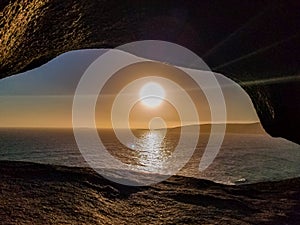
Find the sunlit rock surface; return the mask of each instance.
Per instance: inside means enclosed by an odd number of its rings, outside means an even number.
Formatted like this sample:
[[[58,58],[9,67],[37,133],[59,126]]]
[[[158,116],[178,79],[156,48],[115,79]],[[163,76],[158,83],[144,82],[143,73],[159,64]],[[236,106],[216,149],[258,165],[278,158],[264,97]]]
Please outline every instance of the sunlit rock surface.
[[[232,186],[223,185],[204,180],[175,176],[159,184],[148,187],[132,187],[119,185],[108,181],[88,168],[76,168],[17,162],[8,162],[2,161],[0,165],[0,217],[3,224],[102,224],[231,224],[298,224],[300,217],[300,179],[294,179],[277,182],[260,183],[248,185]]]

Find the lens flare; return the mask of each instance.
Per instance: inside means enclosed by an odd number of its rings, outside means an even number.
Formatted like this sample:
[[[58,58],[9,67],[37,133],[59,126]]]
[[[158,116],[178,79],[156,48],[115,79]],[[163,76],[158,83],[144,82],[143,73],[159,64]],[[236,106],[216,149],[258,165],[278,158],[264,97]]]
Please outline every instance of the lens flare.
[[[217,124],[216,121],[227,121],[226,104],[222,90],[214,74],[201,58],[186,48],[169,42],[153,40],[144,40],[123,45],[109,51],[102,55],[89,66],[78,83],[73,102],[72,114],[73,130],[77,145],[87,163],[96,171],[104,177],[110,180],[124,185],[137,186],[144,186],[158,183],[177,173],[188,163],[197,147],[200,131],[200,126],[184,126],[184,121],[195,121],[195,124],[199,124],[198,112],[195,103],[187,91],[181,85],[169,78],[161,76],[146,76],[133,80],[127,84],[117,93],[111,106],[110,119],[116,138],[124,145],[137,149],[138,140],[130,127],[129,119],[131,110],[135,104],[140,102],[151,107],[157,106],[163,102],[169,103],[176,109],[181,123],[179,140],[172,154],[166,159],[161,161],[157,167],[148,174],[147,166],[129,165],[112,156],[100,138],[95,121],[95,108],[100,92],[111,77],[123,68],[133,64],[153,60],[170,64],[183,72],[193,80],[206,97],[211,113],[211,129],[208,141],[199,164],[199,171],[205,170],[213,161],[219,152],[225,134],[226,124]],[[156,129],[166,131],[164,122],[162,117],[150,121],[149,128],[152,136],[151,130]],[[178,66],[181,62],[194,62],[193,69]],[[153,54],[148,55],[147,59],[138,57],[130,53],[143,56],[144,51]],[[132,94],[132,90],[136,90],[141,87],[140,92]],[[179,94],[170,94],[170,90],[176,90]],[[80,129],[86,126],[93,129]],[[157,139],[162,140],[164,133]],[[158,49],[164,51],[152,51]],[[155,137],[151,136],[153,142]],[[162,83],[167,91],[162,87]],[[101,70],[101,76],[98,75]]]

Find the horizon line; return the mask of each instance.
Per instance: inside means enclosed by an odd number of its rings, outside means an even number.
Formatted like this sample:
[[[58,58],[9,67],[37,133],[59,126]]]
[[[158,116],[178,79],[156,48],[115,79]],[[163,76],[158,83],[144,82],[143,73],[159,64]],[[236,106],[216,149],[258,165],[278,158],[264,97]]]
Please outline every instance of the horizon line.
[[[217,125],[246,125],[261,124],[261,122],[259,121],[255,121],[251,122],[237,122],[219,123],[212,123],[194,124],[188,124],[180,126],[175,126],[163,128],[155,128],[158,129],[171,129],[183,127],[192,126],[198,126]],[[29,128],[36,129],[40,128],[51,129],[74,129],[74,127],[70,126],[46,126],[0,126],[0,129],[19,128]],[[145,127],[136,127],[131,129],[136,130],[141,129],[146,130],[150,130],[149,128]],[[95,127],[76,127],[76,129],[92,129]],[[114,129],[111,127],[97,127],[97,129]],[[114,128],[117,129],[128,129],[125,127],[121,127],[119,128]]]

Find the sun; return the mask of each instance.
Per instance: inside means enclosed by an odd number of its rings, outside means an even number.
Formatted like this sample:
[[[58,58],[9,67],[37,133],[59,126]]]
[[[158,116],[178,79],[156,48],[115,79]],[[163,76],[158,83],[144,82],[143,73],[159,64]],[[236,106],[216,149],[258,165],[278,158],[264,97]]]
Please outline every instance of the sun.
[[[149,82],[142,87],[139,93],[140,99],[141,97],[141,102],[145,105],[152,108],[155,107],[159,106],[162,103],[165,96],[165,90],[158,84],[154,82]]]

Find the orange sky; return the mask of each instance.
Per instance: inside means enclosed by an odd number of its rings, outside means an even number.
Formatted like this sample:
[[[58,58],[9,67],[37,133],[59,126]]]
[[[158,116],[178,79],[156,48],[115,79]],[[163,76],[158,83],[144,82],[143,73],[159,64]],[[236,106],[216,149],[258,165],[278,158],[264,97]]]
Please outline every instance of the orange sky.
[[[83,72],[77,69],[80,74],[76,74],[76,69],[72,60],[75,56],[81,58],[72,54],[66,56],[60,60],[56,60],[33,71],[30,71],[20,76],[14,76],[0,81],[0,88],[9,90],[0,94],[0,127],[72,127],[72,105],[73,97],[71,89],[75,89],[78,82],[79,76]],[[136,82],[127,90],[127,94],[138,97],[140,89],[148,82],[154,81],[154,76],[166,78],[178,84],[188,93],[195,105],[200,119],[200,123],[210,123],[210,109],[204,93],[190,77],[180,69],[160,63],[156,63],[148,61],[132,65],[124,68],[111,77],[102,90],[99,97],[96,108],[96,123],[98,127],[111,127],[111,108],[115,97],[120,92],[122,88],[143,77],[148,77],[144,83]],[[227,111],[227,121],[221,121],[219,122],[240,123],[249,123],[258,121],[257,115],[247,94],[238,86],[232,81],[218,74],[218,80],[221,84],[226,103]],[[180,125],[179,115],[177,110],[168,101],[163,101],[157,108],[150,108],[140,103],[135,104],[130,113],[129,122],[131,127],[136,128],[147,128],[150,120],[154,117],[162,117],[165,121],[167,126],[171,127]],[[166,92],[166,99],[171,97],[180,99],[180,92],[171,88],[168,82],[157,80]],[[27,85],[32,85],[29,91],[18,94],[18,90],[20,90]],[[49,86],[49,91],[56,90],[52,93],[43,93],[41,92]],[[56,68],[55,74],[51,74],[49,67]],[[196,121],[183,121],[184,124],[189,124],[196,123]],[[62,62],[66,57],[69,63],[62,63]],[[40,92],[34,93],[35,86]],[[60,64],[64,65],[60,70],[58,69]],[[65,67],[72,65],[72,70]],[[124,113],[121,106],[120,114]],[[185,102],[178,103],[184,105]],[[40,83],[34,84],[35,81]]]

